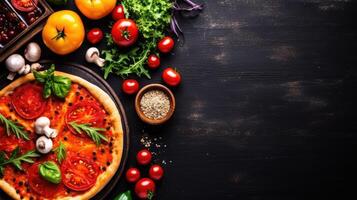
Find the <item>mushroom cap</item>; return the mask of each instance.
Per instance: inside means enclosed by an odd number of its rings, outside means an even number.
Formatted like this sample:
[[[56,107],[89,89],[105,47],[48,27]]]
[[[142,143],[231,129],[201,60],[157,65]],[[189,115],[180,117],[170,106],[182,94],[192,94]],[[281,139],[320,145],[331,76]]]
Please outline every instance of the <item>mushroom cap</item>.
[[[28,44],[26,49],[25,50],[24,55],[27,60],[31,62],[36,62],[40,59],[41,55],[41,50],[40,46],[36,43],[34,42],[32,42]]]
[[[16,72],[18,71],[25,66],[25,59],[19,54],[14,54],[10,56],[6,59],[5,63],[7,68],[10,72]]]
[[[100,52],[99,51],[96,47],[92,47],[88,49],[85,56],[87,62],[93,62],[95,61],[95,57],[93,57],[93,54],[97,54],[99,57]]]
[[[35,123],[35,127],[45,128],[45,127],[50,125],[50,120],[46,117],[40,117],[36,119]]]
[[[36,141],[36,148],[40,153],[45,154],[49,153],[52,150],[53,144],[52,140],[46,137],[46,136],[43,136],[39,137]]]

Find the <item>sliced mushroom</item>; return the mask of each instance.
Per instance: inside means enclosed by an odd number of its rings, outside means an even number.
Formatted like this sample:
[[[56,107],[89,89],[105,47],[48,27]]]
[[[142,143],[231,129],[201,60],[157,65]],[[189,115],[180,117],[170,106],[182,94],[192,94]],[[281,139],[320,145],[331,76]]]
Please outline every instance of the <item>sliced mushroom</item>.
[[[100,67],[103,67],[105,63],[105,60],[102,58],[100,58],[100,53],[98,49],[94,47],[92,47],[88,49],[85,56],[87,62],[92,63],[94,63]]]

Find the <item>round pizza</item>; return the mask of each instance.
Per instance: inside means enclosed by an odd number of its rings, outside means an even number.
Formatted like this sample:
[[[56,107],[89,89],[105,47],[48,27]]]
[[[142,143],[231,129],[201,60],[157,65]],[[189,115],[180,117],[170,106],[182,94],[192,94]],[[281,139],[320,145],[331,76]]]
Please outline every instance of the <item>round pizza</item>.
[[[61,72],[53,69],[26,75],[16,80],[0,91],[0,188],[15,199],[89,199],[99,192],[110,180],[114,175],[119,167],[123,151],[123,131],[120,114],[110,96],[98,87],[79,77]]]

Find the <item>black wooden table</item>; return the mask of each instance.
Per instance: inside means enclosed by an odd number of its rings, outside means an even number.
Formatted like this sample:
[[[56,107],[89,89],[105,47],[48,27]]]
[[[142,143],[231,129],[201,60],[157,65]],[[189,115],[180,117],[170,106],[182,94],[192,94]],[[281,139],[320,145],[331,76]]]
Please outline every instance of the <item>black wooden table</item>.
[[[182,47],[176,47],[172,55],[163,58],[162,69],[152,73],[153,79],[139,79],[142,85],[161,82],[160,75],[165,66],[174,66],[183,74],[183,83],[174,91],[177,99],[177,109],[172,121],[160,127],[153,127],[143,124],[136,115],[134,108],[134,97],[123,95],[120,89],[122,79],[110,75],[108,81],[124,104],[131,129],[131,139],[129,159],[126,167],[135,166],[135,153],[143,147],[141,140],[153,140],[150,148],[155,154],[155,162],[163,163],[167,174],[158,188],[157,199],[171,200],[212,199],[228,200],[245,199],[342,199],[353,191],[355,184],[354,180],[357,138],[356,115],[357,64],[356,47],[357,32],[356,28],[357,10],[356,1],[350,0],[205,0],[205,11],[197,18],[189,20],[179,19],[185,32],[186,42]],[[85,63],[84,54],[89,45],[86,41],[79,50],[67,57],[59,57],[46,50],[42,58],[64,60],[86,65],[91,69],[102,75],[100,68]],[[112,198],[119,192],[132,188],[123,178],[112,192]],[[100,27],[107,30],[107,19],[96,22],[85,20],[86,28]],[[33,40],[42,43],[39,35]],[[2,64],[1,73],[6,73]],[[70,8],[76,10],[71,1]],[[99,47],[104,49],[104,41]]]

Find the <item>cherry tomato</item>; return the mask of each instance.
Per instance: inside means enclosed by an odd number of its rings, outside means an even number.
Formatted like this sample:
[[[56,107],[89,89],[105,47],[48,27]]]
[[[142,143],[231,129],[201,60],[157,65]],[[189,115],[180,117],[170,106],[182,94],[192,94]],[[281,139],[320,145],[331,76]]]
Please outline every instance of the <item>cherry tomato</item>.
[[[39,173],[39,163],[34,163],[27,171],[27,175],[29,183],[29,185],[32,191],[33,191],[39,195],[48,198],[52,198],[63,186],[64,185],[58,184],[54,184],[47,181],[42,178]]]
[[[176,86],[180,84],[181,80],[181,75],[174,69],[170,67],[166,69],[165,69],[162,74],[162,78],[166,84],[170,85],[171,86]]]
[[[116,21],[120,19],[125,19],[125,16],[124,7],[120,4],[118,5],[113,9],[112,14],[112,18]]]
[[[138,38],[139,32],[138,28],[134,21],[130,19],[120,19],[113,25],[111,33],[112,35],[113,40],[118,46],[123,47],[127,47],[132,45],[136,42]]]
[[[137,182],[140,178],[141,175],[139,170],[136,168],[129,168],[126,173],[126,178],[128,182],[132,183]]]
[[[151,152],[146,149],[142,149],[144,150],[139,151],[137,154],[136,158],[138,163],[142,165],[146,165],[150,163],[152,158],[152,156]]]
[[[159,180],[163,177],[164,173],[164,172],[163,168],[159,165],[155,164],[156,165],[152,165],[149,170],[149,175],[151,179],[155,180]]]
[[[11,0],[12,5],[18,10],[25,12],[29,12],[35,9],[38,3],[38,0]]]
[[[96,127],[102,128],[104,126],[105,122],[104,120],[105,116],[105,111],[96,104],[88,101],[89,102],[85,101],[77,103],[71,106],[67,113],[65,117],[65,121],[69,130],[74,134],[81,137],[87,137],[87,135],[85,134],[78,134],[74,128],[70,125],[70,122],[75,122],[79,124],[91,124],[91,126]]]
[[[64,185],[70,189],[76,191],[85,191],[91,188],[96,182],[97,177],[99,173],[99,168],[97,164],[86,158],[75,155],[72,156],[68,158],[67,158],[66,162],[62,164],[61,169],[63,181]]]
[[[131,94],[132,94],[136,93],[139,89],[139,84],[136,80],[132,79],[128,79],[124,81],[122,85],[122,89],[125,93],[130,95]]]
[[[147,60],[149,68],[154,69],[158,68],[160,65],[160,58],[154,54],[151,54],[150,56],[149,54],[148,61]]]
[[[47,104],[47,100],[42,97],[43,90],[42,86],[35,84],[31,83],[27,83],[15,89],[11,99],[12,101],[12,105],[13,105],[16,112],[18,114],[23,118],[28,119],[34,119],[39,117],[45,110]]]
[[[159,51],[160,49],[160,52],[164,53],[168,53],[173,49],[174,45],[174,41],[171,37],[167,36],[165,37],[161,40],[159,41],[158,46],[157,44]]]
[[[97,28],[94,28],[90,30],[87,34],[87,40],[92,44],[96,44],[100,42],[103,38],[103,33],[101,29]]]
[[[154,181],[148,178],[142,178],[136,183],[135,188],[135,192],[138,197],[142,199],[152,199],[153,195],[154,195],[156,186],[155,185]]]

